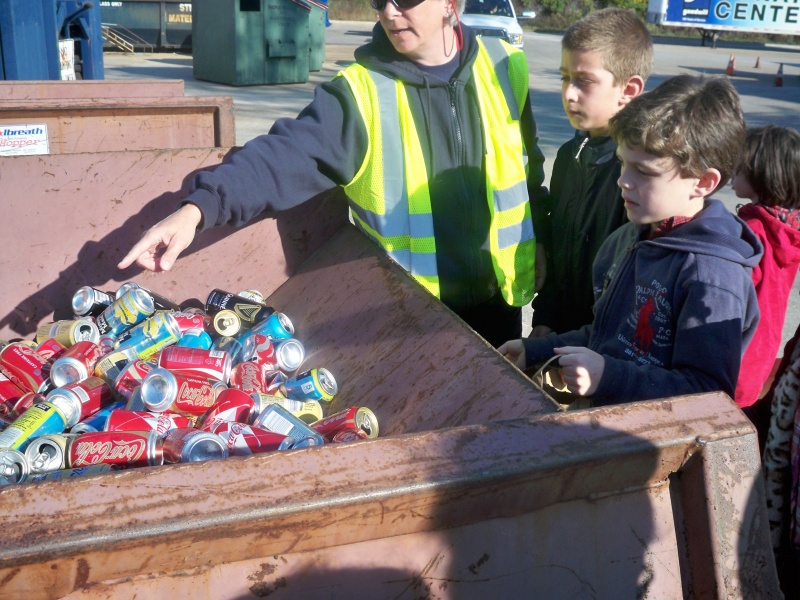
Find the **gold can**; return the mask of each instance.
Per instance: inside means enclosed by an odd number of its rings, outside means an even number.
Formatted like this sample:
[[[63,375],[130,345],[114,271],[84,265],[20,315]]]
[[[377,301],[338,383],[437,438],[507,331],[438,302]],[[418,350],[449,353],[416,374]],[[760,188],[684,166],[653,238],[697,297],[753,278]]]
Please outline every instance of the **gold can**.
[[[236,313],[231,310],[226,309],[216,313],[213,317],[213,326],[216,332],[225,337],[233,337],[241,330],[241,319]]]
[[[56,321],[42,325],[37,329],[36,342],[40,343],[49,338],[53,338],[64,346],[69,347],[79,341],[90,341],[98,344],[100,335],[97,325],[92,320],[85,318],[80,319]]]

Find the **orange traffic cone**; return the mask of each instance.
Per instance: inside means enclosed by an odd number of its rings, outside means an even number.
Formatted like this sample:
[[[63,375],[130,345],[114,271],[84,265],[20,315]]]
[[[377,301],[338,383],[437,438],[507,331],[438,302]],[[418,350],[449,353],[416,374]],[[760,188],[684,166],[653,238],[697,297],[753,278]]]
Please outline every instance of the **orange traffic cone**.
[[[733,76],[735,72],[735,58],[733,54],[730,54],[729,61],[728,65],[726,69],[726,75],[731,76]]]
[[[774,86],[778,87],[782,87],[783,85],[783,63],[780,63],[778,71],[776,77],[774,81]]]
[[[756,61],[755,66],[756,69],[760,68],[760,56],[758,56]]]

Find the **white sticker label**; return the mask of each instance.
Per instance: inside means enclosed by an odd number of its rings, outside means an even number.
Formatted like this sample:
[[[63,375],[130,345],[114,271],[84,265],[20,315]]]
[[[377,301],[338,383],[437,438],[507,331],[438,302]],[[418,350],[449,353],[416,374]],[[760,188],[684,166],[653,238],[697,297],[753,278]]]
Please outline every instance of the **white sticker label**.
[[[74,56],[74,40],[69,38],[59,41],[60,73],[60,80],[76,80],[76,76],[74,67],[75,63]]]
[[[0,125],[0,156],[36,155],[49,154],[49,140],[46,123],[39,124]]]

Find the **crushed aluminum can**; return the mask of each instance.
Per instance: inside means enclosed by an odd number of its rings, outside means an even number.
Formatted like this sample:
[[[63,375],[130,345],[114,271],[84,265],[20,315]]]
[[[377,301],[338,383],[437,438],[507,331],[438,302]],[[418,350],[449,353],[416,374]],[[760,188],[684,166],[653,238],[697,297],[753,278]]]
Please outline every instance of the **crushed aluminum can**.
[[[0,485],[22,483],[26,481],[29,475],[29,466],[25,455],[20,451],[7,448],[0,448],[0,479]]]
[[[164,458],[166,463],[182,463],[208,460],[213,459],[223,459],[229,457],[229,450],[224,441],[219,436],[209,432],[189,427],[172,429],[164,437]]]

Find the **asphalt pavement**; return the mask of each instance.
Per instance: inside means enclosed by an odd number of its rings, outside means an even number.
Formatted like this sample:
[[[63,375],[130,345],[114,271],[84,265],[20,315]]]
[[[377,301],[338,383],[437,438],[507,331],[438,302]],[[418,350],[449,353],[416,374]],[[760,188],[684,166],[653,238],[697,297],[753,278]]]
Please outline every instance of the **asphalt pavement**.
[[[374,22],[334,21],[326,31],[325,61],[320,71],[310,73],[308,83],[243,86],[233,86],[194,79],[191,55],[180,53],[137,53],[105,52],[104,57],[105,78],[109,80],[130,79],[183,79],[185,95],[232,96],[235,108],[236,144],[241,145],[260,134],[267,132],[275,120],[282,117],[293,117],[312,100],[315,85],[329,80],[340,70],[352,62],[354,49],[369,40]],[[735,63],[731,79],[739,93],[749,127],[774,123],[800,130],[800,46],[772,44],[728,42],[723,35],[715,48],[701,46],[700,35],[693,39],[656,38],[654,70],[645,89],[651,89],[666,78],[680,73],[725,75],[730,62]],[[525,32],[524,45],[530,72],[531,97],[536,115],[540,145],[546,159],[545,168],[548,179],[558,147],[574,134],[561,106],[560,57],[560,34]],[[783,340],[791,337],[800,321],[800,281],[797,281],[791,296]],[[716,194],[732,211],[740,202],[728,186]],[[783,65],[782,86],[775,85],[780,65]]]

